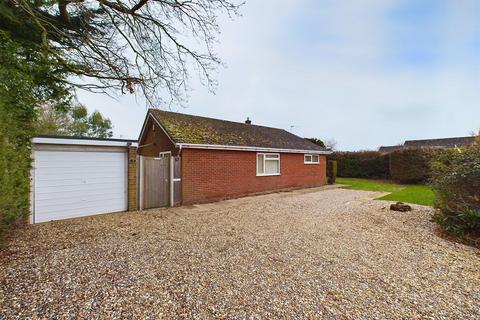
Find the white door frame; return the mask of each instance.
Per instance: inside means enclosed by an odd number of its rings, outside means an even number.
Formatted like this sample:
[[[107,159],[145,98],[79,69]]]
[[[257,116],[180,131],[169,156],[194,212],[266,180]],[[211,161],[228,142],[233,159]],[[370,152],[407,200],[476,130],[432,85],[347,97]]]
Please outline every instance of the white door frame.
[[[169,199],[169,203],[170,207],[173,207],[174,203],[174,199],[173,198],[174,194],[173,175],[173,159],[171,150],[166,152],[160,152],[159,155],[160,157],[164,156],[169,155]]]

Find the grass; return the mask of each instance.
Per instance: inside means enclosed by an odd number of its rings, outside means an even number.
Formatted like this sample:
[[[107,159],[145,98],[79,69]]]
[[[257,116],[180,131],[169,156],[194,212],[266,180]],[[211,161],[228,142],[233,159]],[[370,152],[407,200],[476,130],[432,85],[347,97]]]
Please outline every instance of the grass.
[[[423,185],[407,185],[399,184],[389,181],[367,179],[349,178],[337,178],[336,183],[348,185],[346,188],[350,189],[371,191],[388,192],[391,194],[377,198],[377,200],[399,201],[409,203],[431,206],[433,206],[435,196],[433,190],[427,186]]]

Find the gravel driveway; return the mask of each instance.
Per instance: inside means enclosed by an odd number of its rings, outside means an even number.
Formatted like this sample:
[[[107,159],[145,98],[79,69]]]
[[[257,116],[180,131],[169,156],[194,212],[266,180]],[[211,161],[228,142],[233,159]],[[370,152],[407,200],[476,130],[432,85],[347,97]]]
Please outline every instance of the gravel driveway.
[[[339,189],[310,189],[238,199],[210,204],[149,211],[140,213],[122,213],[43,224],[26,228],[9,245],[9,252],[2,252],[0,259],[0,318],[139,318],[338,318],[441,318],[480,319],[480,257],[479,250],[436,237],[430,218],[431,209],[417,205],[411,213],[389,212],[387,202],[370,200],[379,193]]]

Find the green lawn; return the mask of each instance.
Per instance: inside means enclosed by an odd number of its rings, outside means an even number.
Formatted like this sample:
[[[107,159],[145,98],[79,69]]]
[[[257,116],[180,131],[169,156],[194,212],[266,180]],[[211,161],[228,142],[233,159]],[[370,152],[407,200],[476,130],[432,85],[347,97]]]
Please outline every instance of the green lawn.
[[[388,195],[378,198],[378,200],[399,201],[409,203],[432,206],[435,198],[432,189],[424,185],[406,185],[398,184],[388,181],[367,179],[349,178],[337,178],[336,183],[348,185],[346,188],[350,189],[371,191],[390,192]]]

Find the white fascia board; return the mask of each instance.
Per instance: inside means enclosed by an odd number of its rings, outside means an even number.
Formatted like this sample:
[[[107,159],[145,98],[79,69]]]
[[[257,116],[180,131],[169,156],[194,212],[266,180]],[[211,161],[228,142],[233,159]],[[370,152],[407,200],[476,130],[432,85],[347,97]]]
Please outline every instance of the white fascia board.
[[[83,139],[53,138],[41,137],[33,138],[33,144],[43,144],[66,145],[73,145],[96,146],[105,146],[124,147],[131,146],[135,147],[139,144],[136,142],[119,141],[111,140],[113,141],[105,140],[97,140]]]
[[[174,146],[181,148],[207,149],[218,150],[225,150],[242,151],[265,152],[290,153],[315,154],[323,155],[327,155],[332,153],[332,151],[324,150],[323,151],[317,150],[288,149],[272,148],[257,147],[243,146],[216,145],[202,144],[194,144],[178,143]]]

